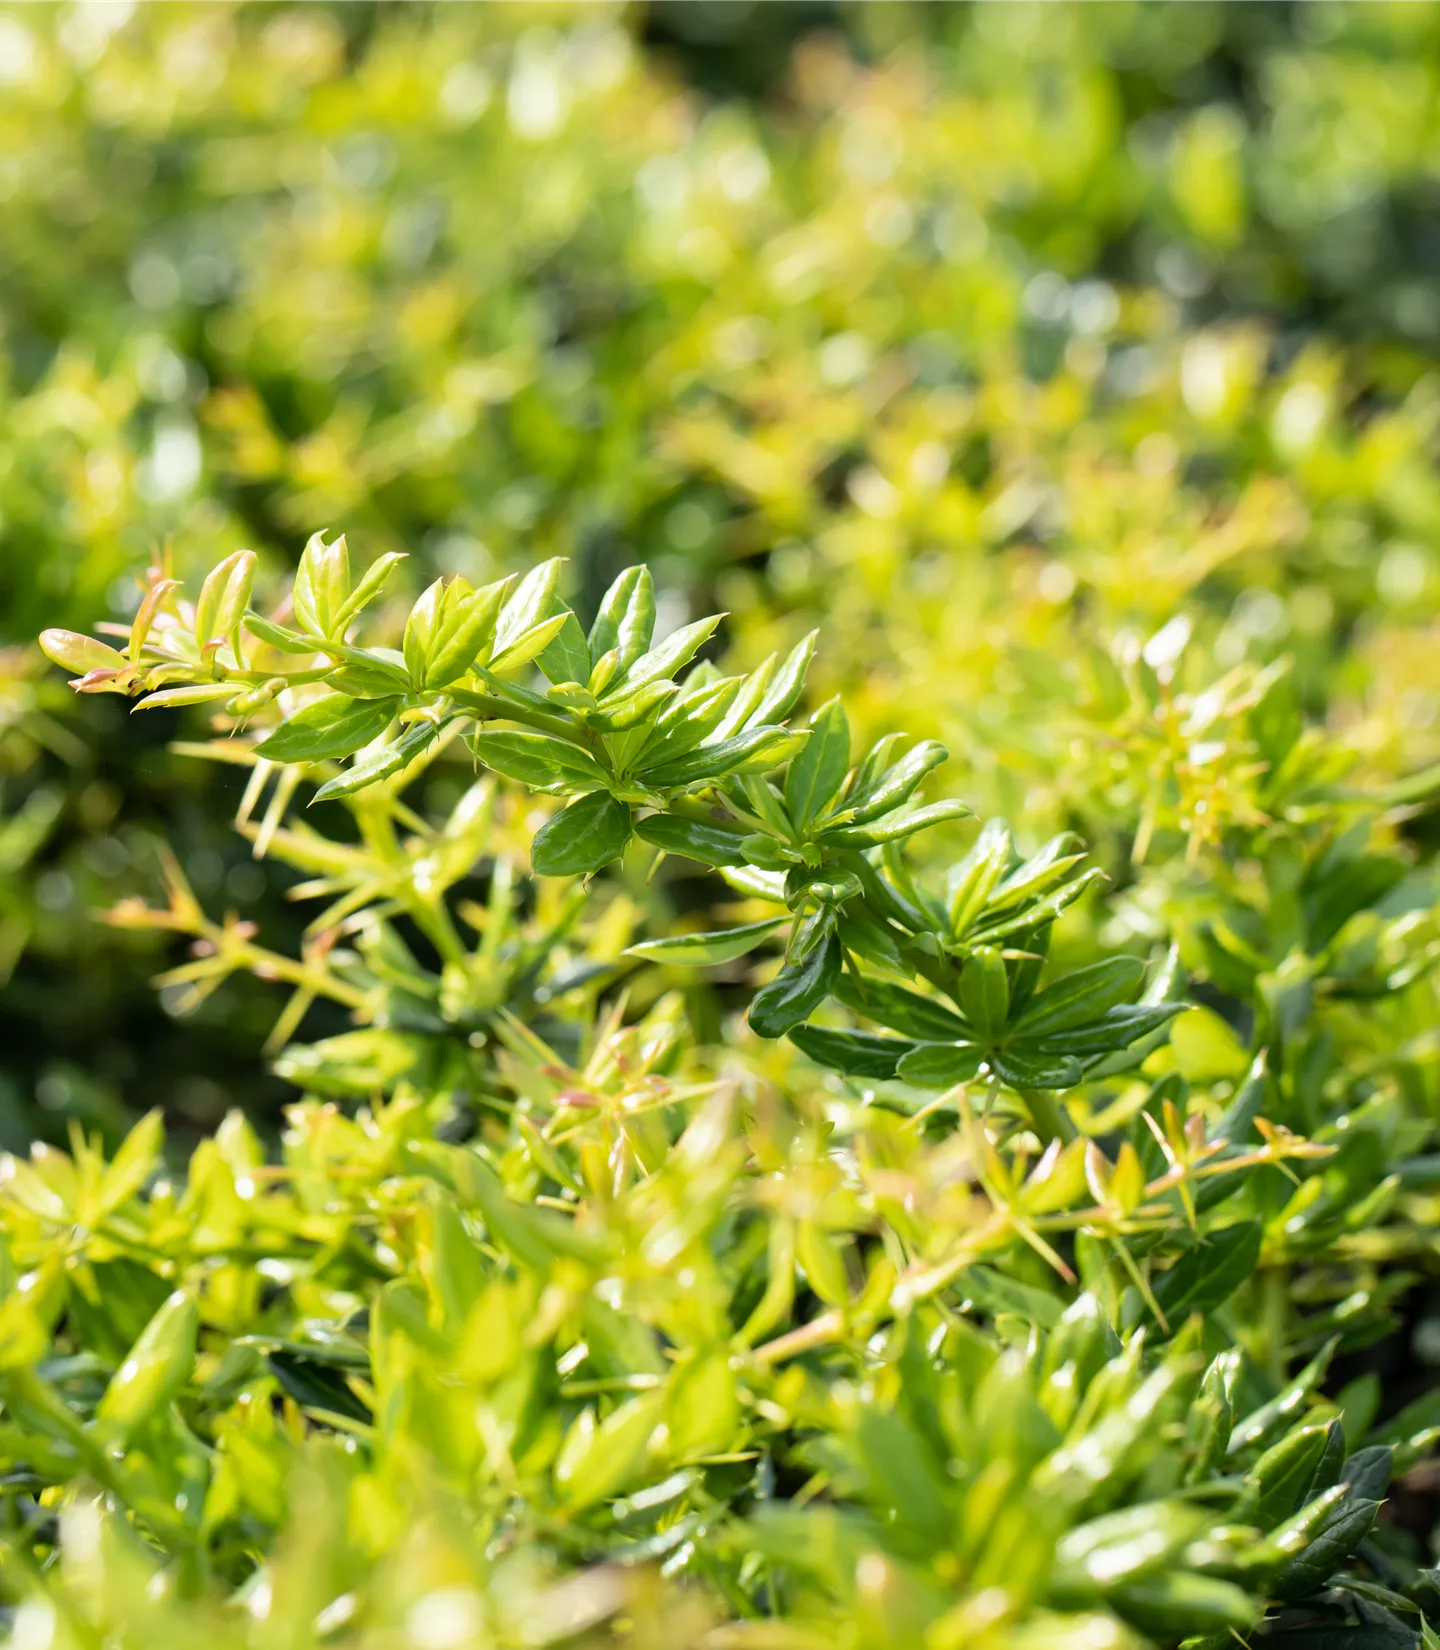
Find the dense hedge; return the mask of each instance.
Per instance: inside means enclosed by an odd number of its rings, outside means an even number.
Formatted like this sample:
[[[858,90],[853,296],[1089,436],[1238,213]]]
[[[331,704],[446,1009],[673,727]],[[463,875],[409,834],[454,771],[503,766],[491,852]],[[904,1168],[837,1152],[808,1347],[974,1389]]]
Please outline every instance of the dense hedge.
[[[1429,1644],[1436,1204],[1435,867],[1440,702],[1430,661],[1440,589],[1431,230],[1439,24],[1433,7],[517,8],[476,7],[19,10],[0,19],[3,350],[0,955],[8,1144],[48,1138],[0,1187],[4,1576],[17,1644],[678,1644],[790,1646]],[[49,650],[93,690],[75,702],[31,645],[49,627]],[[343,579],[377,579],[355,633]]]

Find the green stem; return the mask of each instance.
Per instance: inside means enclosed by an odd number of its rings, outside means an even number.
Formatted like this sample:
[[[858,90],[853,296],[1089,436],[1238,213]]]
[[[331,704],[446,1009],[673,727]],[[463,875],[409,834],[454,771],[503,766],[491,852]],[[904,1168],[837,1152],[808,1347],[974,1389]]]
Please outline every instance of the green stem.
[[[1041,1089],[1019,1089],[1018,1093],[1043,1144],[1047,1144],[1057,1138],[1067,1143],[1078,1137],[1076,1127],[1053,1091]]]
[[[575,738],[576,730],[573,723],[567,718],[540,712],[493,695],[447,688],[447,696],[460,708],[468,712],[478,720],[507,720],[545,732],[573,744],[582,743]]]

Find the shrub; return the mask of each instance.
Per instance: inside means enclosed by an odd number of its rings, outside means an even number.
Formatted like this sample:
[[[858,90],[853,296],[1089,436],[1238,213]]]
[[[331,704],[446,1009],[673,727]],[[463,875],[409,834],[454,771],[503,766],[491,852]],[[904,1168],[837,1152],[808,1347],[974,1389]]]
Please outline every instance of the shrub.
[[[0,21],[7,226],[0,276],[0,625],[0,720],[4,1143],[17,1147],[0,1202],[6,1596],[18,1644],[599,1642],[773,1646],[1429,1643],[1436,1184],[1436,438],[1428,229],[1436,12],[1371,6],[849,8],[782,61],[754,48],[813,14],[760,7],[735,53],[768,96],[712,102],[677,79],[674,38],[714,9],[205,7],[26,11]],[[648,588],[633,562],[653,570],[660,646],[700,611],[728,610],[672,693],[625,693],[619,611],[638,642]],[[351,641],[342,549],[322,538],[288,607],[295,544],[332,519],[395,564]],[[105,693],[71,698],[28,649],[44,623],[103,636],[54,644]],[[774,676],[819,623],[806,688],[785,706]],[[620,574],[609,667],[590,623]],[[157,834],[168,838],[160,903],[138,897]]]
[[[1420,1001],[1436,947],[1377,821],[1404,799],[1342,788],[1270,672],[1218,706],[1266,748],[1274,824],[1265,874],[1175,893],[1192,943],[1254,1028],[1248,1049],[1213,1011],[1185,1007],[1176,949],[1073,963],[1048,952],[1097,877],[1065,835],[1021,860],[995,821],[951,854],[964,804],[919,799],[944,750],[887,739],[857,754],[839,701],[797,718],[813,641],[737,676],[694,662],[714,619],[657,638],[649,572],[623,572],[587,629],[560,597],[557,563],[484,587],[437,579],[411,608],[395,647],[362,645],[351,632],[395,565],[383,556],[355,581],[344,539],[312,539],[282,618],[251,609],[253,557],[231,554],[190,602],[160,566],[121,646],[57,630],[42,639],[83,692],[220,706],[211,755],[250,769],[240,828],[311,878],[295,894],[326,903],[299,958],[264,948],[250,924],[209,918],[174,868],[165,909],[122,904],[115,919],[192,936],[195,955],[169,979],[201,994],[242,968],[292,989],[275,1034],[285,1044],[316,996],[342,1002],[359,1028],[279,1055],[311,1097],[291,1108],[278,1162],[237,1113],[177,1176],[156,1177],[162,1126],[150,1116],[110,1161],[85,1138],[10,1164],[0,1201],[9,1279],[0,1349],[11,1568],[20,1643],[479,1644],[1221,1645],[1257,1635],[1307,1643],[1428,1642],[1429,1573],[1376,1509],[1440,1424],[1433,1393],[1377,1425],[1377,1382],[1363,1374],[1326,1393],[1335,1358],[1385,1332],[1403,1258],[1426,1244],[1408,1188],[1429,1183],[1424,1104],[1351,1003]],[[714,907],[720,926],[637,937],[645,888],[704,877],[684,909]],[[438,816],[409,800],[450,748],[485,770]],[[1131,695],[1167,701],[1168,664],[1154,646],[1130,668]],[[717,1044],[708,982],[750,1022]],[[304,794],[325,831],[290,817]],[[1220,834],[1258,828],[1238,806]]]
[[[656,46],[708,12],[511,7],[162,6],[92,14],[31,6],[6,27],[6,253],[0,261],[0,635],[28,648],[38,628],[131,618],[134,568],[167,539],[187,577],[247,544],[278,577],[311,530],[344,520],[372,551],[411,550],[412,596],[442,570],[484,581],[563,553],[586,612],[626,562],[645,560],[672,604],[727,609],[732,658],[752,665],[826,619],[816,698],[841,690],[861,738],[905,728],[947,744],[971,801],[1035,838],[1078,827],[1113,876],[1127,875],[1134,775],[1077,821],[1076,792],[1098,795],[1111,730],[1086,716],[1084,758],[1069,755],[1076,702],[1094,709],[1088,654],[1189,619],[1176,690],[1202,695],[1233,668],[1292,656],[1304,714],[1355,741],[1365,778],[1386,783],[1440,757],[1427,660],[1438,595],[1427,158],[1434,146],[1435,17],[1430,8],[1326,4],[1315,6],[754,9],[731,56],[771,90],[764,100],[699,95]],[[84,914],[151,873],[150,837],[166,836],[202,891],[274,929],[286,915],[223,827],[233,799],[199,763],[161,754],[175,718],[127,718],[87,715],[82,764],[5,737],[3,813],[50,820],[0,947],[0,966],[30,937],[0,1001],[10,1145],[81,1120],[117,1144],[128,1109],[158,1104],[193,1137],[218,1123],[228,1095],[273,1121],[285,1094],[246,1058],[261,1000],[236,981],[185,1023],[149,1003],[147,936],[95,933]],[[36,669],[7,661],[0,721],[29,717]],[[789,57],[773,49],[778,17],[802,40]],[[722,57],[712,41],[689,52],[710,77]]]

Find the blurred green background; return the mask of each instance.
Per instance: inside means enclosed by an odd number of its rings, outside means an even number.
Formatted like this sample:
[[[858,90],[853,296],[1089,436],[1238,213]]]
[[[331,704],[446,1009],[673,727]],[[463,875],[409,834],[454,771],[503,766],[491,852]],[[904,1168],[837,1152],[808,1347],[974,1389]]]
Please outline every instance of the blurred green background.
[[[259,984],[232,982],[191,1019],[174,1018],[147,983],[166,956],[154,940],[98,925],[92,914],[156,879],[155,841],[167,836],[206,903],[257,917],[281,946],[298,928],[278,876],[228,830],[238,791],[221,771],[168,748],[204,724],[71,695],[31,646],[39,628],[125,621],[157,546],[192,574],[241,544],[259,549],[276,584],[314,529],[344,529],[358,558],[405,548],[412,592],[438,570],[480,577],[564,553],[583,605],[633,558],[654,566],[670,623],[715,602],[728,611],[724,645],[745,660],[825,619],[817,690],[845,686],[866,733],[898,726],[947,740],[961,793],[1035,828],[1075,822],[1106,847],[1107,809],[1126,816],[1135,776],[1104,774],[1066,726],[1087,649],[1163,634],[1219,672],[1290,655],[1303,708],[1376,775],[1393,778],[1439,758],[1440,490],[1433,471],[1440,420],[1440,10],[1430,4],[750,4],[550,5],[83,4],[0,6],[0,1144],[61,1135],[72,1118],[111,1133],[155,1103],[193,1134],[237,1101],[272,1117],[289,1094],[257,1052],[275,1006]]]

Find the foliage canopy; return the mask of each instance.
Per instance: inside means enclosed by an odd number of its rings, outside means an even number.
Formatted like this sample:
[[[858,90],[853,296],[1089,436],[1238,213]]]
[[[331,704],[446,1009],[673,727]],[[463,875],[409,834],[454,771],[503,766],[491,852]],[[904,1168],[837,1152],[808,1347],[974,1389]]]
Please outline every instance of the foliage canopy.
[[[707,103],[677,78],[687,9],[196,7],[23,11],[0,20],[5,125],[0,602],[9,639],[0,700],[0,970],[15,1054],[0,1205],[0,1589],[18,1647],[703,1645],[707,1650],[1432,1644],[1440,1597],[1430,1559],[1437,1130],[1434,630],[1440,597],[1433,300],[1424,250],[1440,14],[1426,6],[861,7],[776,59],[767,101]],[[31,1082],[33,1029],[68,1013],[82,1053]],[[162,1014],[140,1010],[138,978],[160,957]],[[40,629],[80,699],[28,647]]]

